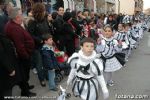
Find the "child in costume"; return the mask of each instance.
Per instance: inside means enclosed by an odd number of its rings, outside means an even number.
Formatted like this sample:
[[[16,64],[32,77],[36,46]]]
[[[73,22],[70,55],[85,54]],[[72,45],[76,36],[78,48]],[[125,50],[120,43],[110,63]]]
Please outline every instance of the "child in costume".
[[[97,52],[101,54],[101,58],[103,59],[104,63],[104,70],[106,77],[105,75],[105,79],[107,83],[107,85],[112,86],[113,86],[114,83],[112,79],[112,73],[120,69],[122,66],[123,65],[125,64],[125,59],[124,61],[125,55],[126,54],[120,53],[122,50],[122,42],[120,42],[115,39],[114,38],[113,30],[111,26],[110,25],[106,25],[104,28],[104,36],[101,38],[97,40],[98,45],[97,46],[96,48]]]
[[[67,85],[72,84],[72,91],[75,96],[79,96],[81,99],[86,100],[98,100],[98,95],[99,85],[101,85],[102,90],[104,98],[105,99],[107,99],[109,97],[109,93],[107,88],[106,85],[103,75],[103,64],[101,60],[100,58],[99,60],[99,55],[97,55],[94,49],[94,40],[90,38],[86,38],[86,36],[81,42],[81,51],[80,49],[78,53],[74,53],[68,60],[68,64],[69,63],[71,67],[71,71],[68,78],[67,83]]]
[[[128,60],[128,52],[130,47],[128,46],[130,46],[129,37],[127,33],[126,31],[125,33],[125,27],[123,23],[119,23],[118,26],[118,30],[115,34],[114,37],[118,42],[122,42],[122,46],[123,50],[121,52],[125,54],[126,56],[125,58],[127,62]]]

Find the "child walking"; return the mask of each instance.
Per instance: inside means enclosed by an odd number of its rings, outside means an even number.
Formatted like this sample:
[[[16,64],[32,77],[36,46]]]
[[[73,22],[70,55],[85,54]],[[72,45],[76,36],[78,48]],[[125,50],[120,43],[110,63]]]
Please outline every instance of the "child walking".
[[[54,53],[54,49],[52,35],[48,34],[45,34],[42,36],[44,44],[41,50],[42,59],[44,68],[47,70],[48,74],[49,89],[53,91],[57,91],[59,89],[56,87],[55,78],[55,70],[59,69],[58,65],[59,66],[55,56]]]
[[[109,93],[107,88],[106,85],[103,75],[103,64],[99,57],[96,53],[94,49],[94,40],[90,38],[85,37],[81,42],[81,48],[78,53],[74,53],[68,60],[68,64],[69,63],[71,67],[71,71],[70,73],[67,81],[67,85],[72,84],[72,91],[75,96],[79,96],[82,100],[98,100],[98,93],[99,87],[97,86],[101,85],[102,90],[104,98],[105,99],[107,99],[109,97]]]
[[[123,23],[119,23],[118,26],[118,30],[115,34],[114,37],[118,42],[122,42],[122,49],[121,53],[124,53],[126,55],[125,60],[128,61],[128,52],[130,47],[128,46],[130,46],[129,37],[127,33],[126,31],[125,33],[125,27]]]
[[[104,28],[104,36],[102,38],[97,40],[98,45],[97,46],[96,48],[97,52],[101,54],[101,58],[103,59],[104,63],[104,71],[106,75],[105,74],[105,79],[108,86],[113,86],[114,84],[113,80],[112,79],[112,73],[120,69],[125,62],[123,62],[125,61],[121,59],[126,57],[124,56],[126,55],[121,54],[123,53],[119,53],[117,52],[121,52],[122,48],[122,43],[117,41],[118,40],[114,39],[113,34],[113,30],[111,26],[110,25],[106,25]]]

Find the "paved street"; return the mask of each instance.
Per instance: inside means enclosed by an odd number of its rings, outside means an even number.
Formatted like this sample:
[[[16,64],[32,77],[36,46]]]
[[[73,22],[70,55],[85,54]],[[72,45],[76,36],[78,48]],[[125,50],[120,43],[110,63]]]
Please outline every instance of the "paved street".
[[[110,95],[110,96],[109,100],[150,100],[150,60],[150,33],[146,32],[138,48],[134,50],[133,51],[131,56],[130,57],[128,62],[127,63],[125,68],[123,68],[115,73],[114,74],[114,78],[115,84],[113,87],[109,87]],[[46,96],[50,98],[48,99],[29,99],[32,100],[55,100],[56,96],[58,96],[58,92],[49,91],[48,88],[48,84],[47,86],[43,88],[40,84],[36,75],[31,72],[30,84],[36,85],[35,86],[35,87],[32,91],[37,93],[38,98],[39,97]],[[20,95],[20,90],[16,85],[13,90],[13,95]],[[65,87],[67,78],[65,78],[60,84],[64,87]],[[76,98],[72,96],[69,100],[81,100],[78,98]],[[131,98],[129,99],[116,99],[122,97],[126,98],[125,96],[129,96],[127,98]],[[102,94],[100,94],[100,100],[104,100],[102,98]],[[28,99],[15,99],[18,100],[30,100]],[[132,97],[137,98],[137,99],[132,99]],[[139,96],[141,99],[138,99]],[[137,96],[135,97],[132,96]],[[68,91],[70,91],[69,89]],[[149,95],[149,99],[148,97]],[[149,25],[150,27],[150,24]]]

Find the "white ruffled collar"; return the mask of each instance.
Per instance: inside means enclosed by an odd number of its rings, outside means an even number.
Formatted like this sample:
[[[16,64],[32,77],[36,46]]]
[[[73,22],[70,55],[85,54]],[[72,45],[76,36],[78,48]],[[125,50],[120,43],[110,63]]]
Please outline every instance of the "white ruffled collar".
[[[96,52],[94,51],[93,50],[92,55],[88,56],[85,56],[82,51],[81,49],[78,53],[79,54],[79,58],[78,62],[80,65],[84,65],[85,66],[94,60],[97,56]]]
[[[104,37],[102,38],[107,41],[111,41],[115,38],[113,37],[109,38]]]

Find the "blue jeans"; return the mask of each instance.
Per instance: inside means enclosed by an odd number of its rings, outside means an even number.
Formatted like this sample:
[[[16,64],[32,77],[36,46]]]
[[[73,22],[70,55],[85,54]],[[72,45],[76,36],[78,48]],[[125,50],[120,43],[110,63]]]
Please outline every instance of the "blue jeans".
[[[48,70],[48,77],[49,85],[49,89],[54,89],[56,87],[55,80],[55,70]]]

